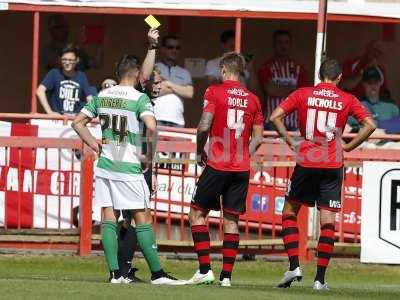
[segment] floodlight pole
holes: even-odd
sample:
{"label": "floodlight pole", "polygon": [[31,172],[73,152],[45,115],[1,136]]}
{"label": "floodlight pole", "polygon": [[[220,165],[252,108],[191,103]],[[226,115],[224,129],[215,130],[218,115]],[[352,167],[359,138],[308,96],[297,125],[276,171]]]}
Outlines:
{"label": "floodlight pole", "polygon": [[328,0],[319,0],[319,8],[318,17],[317,32],[316,43],[315,62],[314,85],[320,82],[318,75],[320,66],[322,61],[326,55],[326,43],[327,21],[327,8]]}

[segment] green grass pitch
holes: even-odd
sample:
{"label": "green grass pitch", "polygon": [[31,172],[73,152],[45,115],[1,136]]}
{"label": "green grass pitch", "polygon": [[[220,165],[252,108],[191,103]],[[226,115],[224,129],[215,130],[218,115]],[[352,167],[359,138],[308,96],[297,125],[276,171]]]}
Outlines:
{"label": "green grass pitch", "polygon": [[[299,300],[312,299],[400,299],[400,266],[370,265],[363,265],[355,261],[333,260],[327,275],[327,280],[330,286],[330,291],[313,291],[311,287],[314,274],[315,263],[310,263],[303,267],[304,275],[303,282],[294,283],[290,289],[278,289],[273,287],[281,277],[287,266],[287,262],[267,262],[260,260],[252,262],[240,261],[236,263],[232,283],[232,288],[223,288],[215,284],[211,286],[185,286],[179,287],[165,286],[161,287],[148,284],[112,285],[105,282],[108,276],[103,257],[97,256],[82,258],[76,256],[46,255],[1,255],[0,260],[0,299],[70,299],[74,300],[83,299],[137,299],[141,300],[150,299],[183,299],[187,300],[226,299],[230,300],[237,299],[243,300],[268,299],[280,300],[291,299]],[[163,258],[162,262],[165,269],[180,278],[187,279],[191,277],[197,265],[195,261],[181,260],[172,260]],[[143,259],[139,259],[134,263],[140,270],[137,275],[141,278],[148,280],[149,274]],[[213,265],[215,275],[219,274],[221,262],[217,260]]]}

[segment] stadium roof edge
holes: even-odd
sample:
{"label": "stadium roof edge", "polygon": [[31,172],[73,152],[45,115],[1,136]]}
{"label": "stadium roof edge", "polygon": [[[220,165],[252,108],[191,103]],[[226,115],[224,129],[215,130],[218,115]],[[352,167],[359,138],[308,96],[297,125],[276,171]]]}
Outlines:
{"label": "stadium roof edge", "polygon": [[[318,1],[280,0],[233,0],[229,1],[223,0],[209,0],[205,1],[187,0],[158,0],[148,0],[144,1],[134,0],[130,1],[126,0],[57,0],[51,1],[27,0],[23,1],[13,0],[8,2],[3,2],[2,8],[11,11],[28,11],[70,13],[109,14],[144,15],[151,13],[155,15],[169,15],[211,17],[254,18],[283,19],[310,20],[316,20],[318,11]],[[332,21],[354,21],[396,23],[400,22],[400,3],[365,2],[365,0],[348,0],[344,2],[330,1],[328,7],[328,19]]]}

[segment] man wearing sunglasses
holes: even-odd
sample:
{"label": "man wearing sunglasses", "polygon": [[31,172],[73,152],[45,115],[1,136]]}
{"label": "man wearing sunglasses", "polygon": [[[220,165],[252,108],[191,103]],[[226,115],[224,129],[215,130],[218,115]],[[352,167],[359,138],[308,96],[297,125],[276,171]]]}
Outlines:
{"label": "man wearing sunglasses", "polygon": [[161,85],[160,96],[155,99],[155,115],[159,125],[163,126],[184,127],[185,123],[184,116],[184,109],[183,100],[193,98],[193,88],[191,75],[188,70],[177,65],[180,50],[181,50],[180,42],[178,37],[173,35],[168,35],[163,38],[161,44],[161,61],[156,64],[157,68],[160,70],[163,80]]}

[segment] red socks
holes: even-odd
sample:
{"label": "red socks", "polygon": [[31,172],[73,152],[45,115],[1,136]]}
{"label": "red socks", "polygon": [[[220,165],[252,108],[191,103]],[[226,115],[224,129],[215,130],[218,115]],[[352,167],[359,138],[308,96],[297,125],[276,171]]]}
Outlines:
{"label": "red socks", "polygon": [[317,255],[318,259],[317,264],[317,273],[315,279],[324,284],[325,279],[325,275],[326,269],[329,263],[334,247],[334,239],[335,229],[334,224],[327,223],[321,226],[321,231],[319,240],[317,248]]}
{"label": "red socks", "polygon": [[[208,229],[206,225],[196,225],[191,227],[195,250],[198,256],[199,266],[200,273],[205,274],[211,269],[210,250],[210,238]],[[239,234],[225,233],[224,238],[222,251],[223,257],[223,264],[222,271],[220,277],[220,281],[224,278],[231,278],[231,275],[236,258],[238,250],[239,244]]]}
{"label": "red socks", "polygon": [[211,268],[210,253],[210,238],[208,229],[206,225],[196,225],[191,227],[192,235],[194,243],[194,248],[198,256],[199,265],[199,269],[202,274],[206,274]]}
{"label": "red socks", "polygon": [[293,270],[299,267],[299,232],[297,222],[297,216],[290,214],[284,214],[282,217],[282,233],[284,245],[289,258],[290,270]]}
{"label": "red socks", "polygon": [[224,278],[231,278],[231,275],[232,271],[235,261],[238,250],[239,244],[239,234],[227,233],[225,233],[224,236],[223,246],[222,250],[223,258],[223,266],[222,271],[220,277],[220,281]]}

